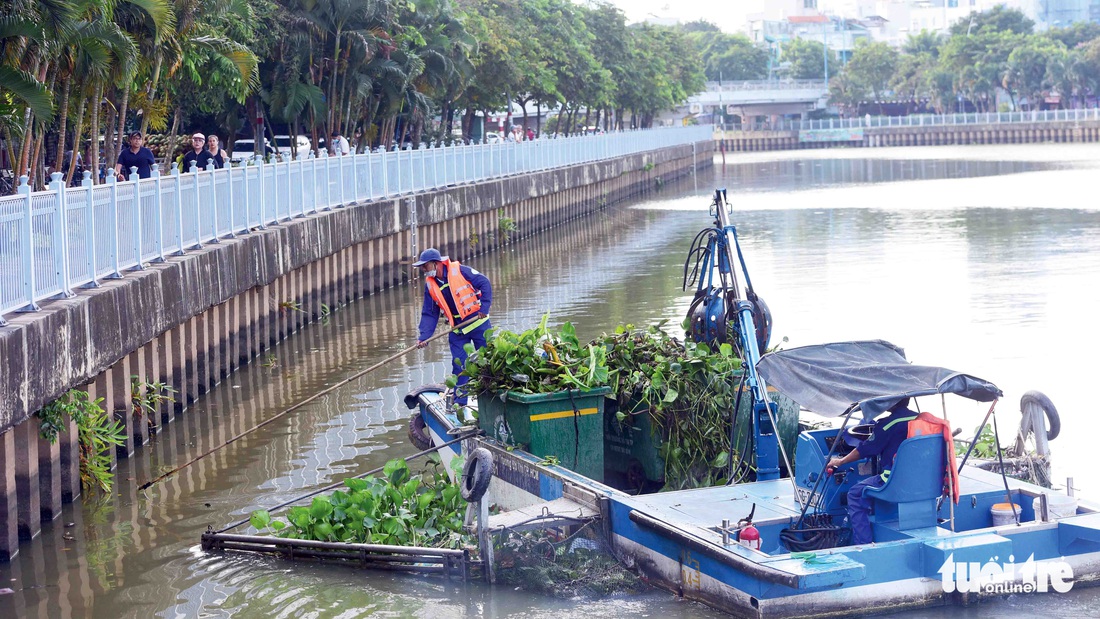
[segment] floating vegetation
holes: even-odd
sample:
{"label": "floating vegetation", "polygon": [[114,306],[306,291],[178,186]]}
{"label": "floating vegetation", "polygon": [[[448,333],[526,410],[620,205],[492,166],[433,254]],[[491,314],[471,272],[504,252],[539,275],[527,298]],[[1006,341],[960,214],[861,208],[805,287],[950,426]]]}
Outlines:
{"label": "floating vegetation", "polygon": [[[348,479],[344,481],[347,491],[337,490],[330,494],[314,497],[310,506],[291,507],[284,518],[274,518],[265,509],[252,512],[249,523],[262,534],[271,534],[283,538],[335,542],[450,548],[464,548],[477,543],[462,530],[466,505],[458,485],[450,483],[437,456],[433,455],[426,470],[415,477],[404,460],[398,459],[388,461],[383,470],[384,478]],[[461,470],[461,461],[456,461],[457,470]]]}
{"label": "floating vegetation", "polygon": [[601,597],[616,593],[635,593],[646,589],[647,585],[615,559],[592,525],[586,525],[570,535],[564,537],[556,530],[517,532],[506,530],[498,536],[494,550],[496,561],[498,582],[530,591],[565,598],[586,598]]}

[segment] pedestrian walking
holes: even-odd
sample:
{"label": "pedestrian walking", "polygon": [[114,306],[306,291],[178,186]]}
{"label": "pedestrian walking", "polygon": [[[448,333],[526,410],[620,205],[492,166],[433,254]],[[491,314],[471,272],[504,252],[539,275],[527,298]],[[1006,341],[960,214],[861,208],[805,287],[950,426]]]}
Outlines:
{"label": "pedestrian walking", "polygon": [[206,138],[206,142],[207,150],[210,154],[210,160],[214,162],[214,167],[219,170],[225,166],[225,162],[229,160],[228,153],[220,147],[220,142],[218,136],[212,134]]}
{"label": "pedestrian walking", "polygon": [[143,146],[143,137],[140,131],[134,131],[129,136],[130,147],[120,152],[115,168],[115,175],[122,181],[126,181],[132,167],[136,167],[139,178],[145,179],[151,177],[151,167],[156,162],[151,150]]}
{"label": "pedestrian walking", "polygon": [[180,165],[180,171],[185,173],[190,171],[191,161],[195,162],[199,170],[205,169],[207,164],[211,158],[210,152],[205,147],[206,137],[201,133],[196,132],[192,135],[191,142],[191,150],[186,153],[182,158]]}
{"label": "pedestrian walking", "polygon": [[[423,348],[436,329],[441,311],[446,316],[453,330],[449,335],[449,342],[452,355],[452,370],[458,377],[455,393],[455,404],[465,406],[468,400],[468,395],[463,388],[470,378],[462,375],[467,356],[465,345],[472,342],[475,351],[485,345],[485,333],[491,326],[488,318],[492,297],[492,288],[488,278],[476,270],[445,257],[436,248],[429,248],[420,254],[419,260],[413,263],[426,277],[417,347]],[[453,328],[460,324],[464,325],[458,329]]]}

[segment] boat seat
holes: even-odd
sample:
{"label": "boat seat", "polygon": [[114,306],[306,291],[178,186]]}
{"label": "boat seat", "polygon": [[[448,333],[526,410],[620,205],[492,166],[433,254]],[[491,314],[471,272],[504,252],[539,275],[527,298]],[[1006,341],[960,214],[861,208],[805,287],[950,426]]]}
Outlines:
{"label": "boat seat", "polygon": [[876,523],[897,520],[897,529],[902,530],[937,526],[937,513],[936,500],[943,493],[945,470],[945,440],[939,433],[912,437],[902,442],[898,449],[893,468],[887,482],[879,488],[867,488],[864,495],[873,499]]}

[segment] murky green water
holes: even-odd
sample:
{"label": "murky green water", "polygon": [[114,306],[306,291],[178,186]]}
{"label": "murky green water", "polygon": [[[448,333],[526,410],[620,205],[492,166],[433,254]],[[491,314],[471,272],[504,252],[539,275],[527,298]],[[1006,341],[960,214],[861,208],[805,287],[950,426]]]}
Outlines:
{"label": "murky green water", "polygon": [[[1030,388],[1045,391],[1062,411],[1064,434],[1053,443],[1056,480],[1073,475],[1080,493],[1100,500],[1100,476],[1090,459],[1096,429],[1091,392],[1100,334],[1093,322],[1100,298],[1100,214],[1094,192],[1100,146],[1053,145],[788,152],[727,157],[727,166],[670,186],[632,208],[617,208],[527,240],[502,253],[469,261],[494,280],[494,324],[507,328],[528,329],[548,310],[554,322],[573,320],[583,338],[619,325],[681,319],[691,295],[680,290],[684,253],[697,230],[709,224],[706,209],[713,186],[728,186],[754,285],[773,309],[776,336],[789,338],[788,346],[852,339],[882,338],[904,347],[913,362],[945,366],[993,380],[1007,392],[998,412],[1002,432],[1015,432],[1019,395]],[[261,558],[204,554],[197,546],[201,532],[412,452],[403,434],[407,412],[400,400],[413,385],[442,381],[449,365],[445,343],[438,342],[285,417],[141,494],[136,489],[146,480],[238,434],[297,401],[414,342],[421,292],[414,284],[335,311],[327,323],[311,327],[276,348],[270,368],[256,364],[235,374],[162,432],[134,458],[121,462],[115,495],[71,506],[9,565],[0,566],[0,585],[15,591],[0,597],[0,617],[559,617],[713,617],[721,614],[659,593],[597,601],[561,601],[520,592],[330,567],[300,566]],[[1091,616],[1100,601],[1096,590],[1077,590],[1063,596],[1016,596],[974,608],[908,613],[905,617]],[[957,426],[973,429],[985,408],[956,404],[948,411]]]}

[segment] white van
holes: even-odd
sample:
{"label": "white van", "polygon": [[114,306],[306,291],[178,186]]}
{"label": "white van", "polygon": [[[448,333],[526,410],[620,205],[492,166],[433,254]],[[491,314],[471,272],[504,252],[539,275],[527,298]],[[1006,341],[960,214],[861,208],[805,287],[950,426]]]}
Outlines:
{"label": "white van", "polygon": [[276,149],[284,161],[293,158],[302,159],[308,156],[311,149],[311,145],[310,141],[306,136],[298,135],[294,137],[292,146],[292,138],[288,135],[274,135]]}

